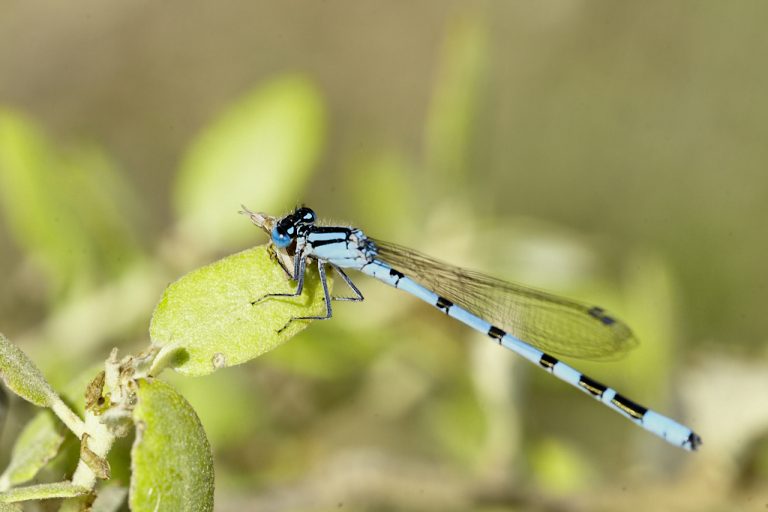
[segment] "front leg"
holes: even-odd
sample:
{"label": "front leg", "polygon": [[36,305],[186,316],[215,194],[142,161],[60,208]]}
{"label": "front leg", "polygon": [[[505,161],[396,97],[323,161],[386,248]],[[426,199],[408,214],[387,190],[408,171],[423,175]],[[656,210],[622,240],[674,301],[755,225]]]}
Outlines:
{"label": "front leg", "polygon": [[268,298],[279,297],[295,297],[301,295],[303,290],[306,264],[306,256],[299,252],[297,252],[294,261],[294,273],[293,277],[289,276],[292,280],[296,279],[298,282],[295,292],[291,293],[273,293],[264,295],[255,300],[251,301],[251,305],[255,305]]}
{"label": "front leg", "polygon": [[[325,265],[322,261],[317,260],[319,278],[323,288],[324,296],[324,301],[326,308],[326,314],[322,316],[314,316],[294,317],[290,318],[286,324],[282,328],[277,331],[279,333],[286,329],[294,320],[325,320],[331,318],[332,314],[331,298],[328,287]],[[302,265],[302,273],[301,277],[303,282],[303,273],[305,269]]]}

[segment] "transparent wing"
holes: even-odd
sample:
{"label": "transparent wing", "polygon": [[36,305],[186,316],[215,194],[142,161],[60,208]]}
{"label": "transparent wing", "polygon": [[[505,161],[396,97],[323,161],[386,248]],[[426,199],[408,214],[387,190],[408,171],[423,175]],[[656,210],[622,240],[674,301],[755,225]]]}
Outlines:
{"label": "transparent wing", "polygon": [[564,356],[586,359],[601,360],[616,358],[638,344],[629,327],[599,307],[560,297],[539,290],[493,278],[482,274],[449,265],[407,248],[374,239],[380,259],[437,294],[518,338],[544,351]]}

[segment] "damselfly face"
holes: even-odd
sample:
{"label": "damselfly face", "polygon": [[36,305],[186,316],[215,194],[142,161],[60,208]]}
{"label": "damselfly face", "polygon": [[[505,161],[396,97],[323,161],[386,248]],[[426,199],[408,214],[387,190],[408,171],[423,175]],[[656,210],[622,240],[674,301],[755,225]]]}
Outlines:
{"label": "damselfly face", "polygon": [[313,224],[316,220],[316,215],[312,209],[303,206],[298,208],[293,212],[278,220],[272,230],[271,235],[272,241],[275,246],[279,248],[286,248],[294,242],[299,232],[301,227]]}

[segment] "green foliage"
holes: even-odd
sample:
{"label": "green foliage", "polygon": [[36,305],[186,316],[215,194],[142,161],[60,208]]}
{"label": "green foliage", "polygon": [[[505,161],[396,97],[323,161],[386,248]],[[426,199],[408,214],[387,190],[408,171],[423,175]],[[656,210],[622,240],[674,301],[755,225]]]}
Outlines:
{"label": "green foliage", "polygon": [[[72,481],[40,486],[15,487],[32,479],[60,453],[67,431],[50,411],[43,411],[24,427],[14,446],[10,463],[0,479],[3,501],[82,496],[94,486],[93,467],[104,477],[110,473],[106,461],[89,447],[107,454],[115,437],[126,434],[121,418],[131,410],[139,433],[132,449],[131,510],[155,510],[157,504],[172,510],[203,510],[212,508],[213,477],[210,450],[205,434],[189,404],[166,383],[139,381],[134,405],[129,396],[133,372],[145,372],[156,352],[149,352],[149,359],[107,360],[107,376],[89,394],[89,400],[106,399],[96,407],[83,412],[82,392],[98,370],[89,369],[85,378],[77,378],[74,394],[64,393],[86,418],[85,423],[65,405],[26,355],[2,336],[0,340],[0,374],[10,389],[36,405],[48,406],[82,441],[79,464]],[[101,278],[115,276],[140,254],[131,222],[130,195],[106,156],[95,147],[80,145],[60,151],[27,118],[0,110],[0,197],[16,241],[42,264],[59,291],[85,290]],[[278,79],[236,103],[199,137],[186,156],[177,184],[176,195],[181,232],[195,235],[199,246],[210,250],[254,234],[253,225],[234,221],[233,197],[246,189],[253,193],[240,199],[273,209],[298,194],[315,164],[323,141],[324,109],[316,90],[301,77],[289,76]],[[263,246],[224,258],[188,274],[167,289],[152,319],[151,332],[153,346],[160,349],[154,368],[159,372],[166,362],[186,375],[201,375],[248,360],[279,345],[306,327],[307,322],[296,322],[278,333],[290,318],[321,313],[322,291],[315,272],[308,272],[302,297],[250,303],[269,293],[294,287]],[[112,492],[100,492],[93,510],[114,511],[124,498],[125,491],[115,486]],[[62,510],[78,510],[86,498],[66,500]]]}
{"label": "green foliage", "polygon": [[589,483],[590,479],[594,478],[594,471],[587,456],[568,444],[555,440],[546,440],[536,444],[530,455],[530,462],[535,471],[536,478],[542,485],[561,493],[571,492],[583,487]]}
{"label": "green foliage", "polygon": [[[64,427],[49,410],[40,410],[24,427],[14,443],[10,462],[0,477],[0,489],[6,488],[10,485],[18,485],[29,481],[58,454],[61,449],[67,433]],[[81,373],[64,387],[62,391],[62,396],[72,407],[77,413],[82,414],[84,409],[83,394],[85,387],[102,366],[98,364],[90,367]]]}
{"label": "green foliage", "polygon": [[170,365],[176,370],[187,375],[205,375],[221,368],[243,363],[278,346],[306,327],[307,321],[294,321],[282,332],[277,333],[292,317],[322,314],[322,290],[316,273],[307,271],[303,296],[295,298],[272,298],[251,304],[267,294],[295,289],[295,283],[289,281],[284,272],[271,257],[266,246],[261,246],[229,256],[191,272],[169,286],[166,290],[152,317],[150,332],[152,343],[164,349],[160,357],[171,357]]}
{"label": "green foliage", "polygon": [[97,280],[115,276],[138,255],[139,251],[132,228],[127,222],[126,199],[130,197],[126,184],[103,153],[91,145],[76,146],[67,151],[59,151],[32,122],[19,114],[0,108],[0,201],[10,230],[18,244],[35,257],[47,271],[57,290],[62,291],[75,287],[81,290]]}
{"label": "green foliage", "polygon": [[176,209],[183,229],[208,247],[214,248],[248,239],[253,232],[246,223],[232,222],[233,204],[255,204],[264,210],[284,207],[285,202],[291,202],[301,195],[301,191],[316,163],[324,141],[325,112],[318,92],[307,80],[299,76],[285,76],[262,86],[233,104],[199,136],[188,151],[177,180],[175,197]]}
{"label": "green foliage", "polygon": [[70,498],[83,496],[89,493],[90,489],[75,485],[69,482],[57,482],[53,483],[40,484],[14,488],[0,494],[0,502],[11,503],[34,500],[40,500],[58,498]]}
{"label": "green foliage", "polygon": [[[660,25],[652,36],[675,52],[638,54],[643,30],[618,30],[601,15],[596,26],[588,9],[521,7],[499,3],[488,11],[522,14],[499,24],[470,7],[449,18],[436,66],[422,67],[417,50],[403,61],[436,72],[431,95],[422,87],[414,111],[394,113],[404,130],[364,123],[378,106],[339,102],[355,80],[323,80],[334,96],[334,122],[346,123],[355,108],[354,135],[343,127],[321,167],[326,117],[320,93],[302,76],[284,76],[250,91],[247,82],[229,90],[247,90],[201,131],[189,148],[177,148],[172,138],[157,141],[166,156],[185,155],[175,181],[161,173],[139,175],[149,189],[173,191],[177,225],[168,225],[160,196],[147,198],[157,252],[134,272],[109,280],[142,253],[137,247],[129,190],[104,152],[83,144],[65,148],[21,115],[0,110],[0,200],[6,225],[21,250],[48,271],[52,290],[83,290],[100,279],[104,288],[52,311],[29,309],[47,321],[23,336],[48,357],[32,357],[50,378],[73,371],[62,359],[81,360],[109,344],[137,339],[145,329],[136,323],[162,286],[212,254],[227,254],[254,237],[254,227],[233,215],[240,202],[274,214],[300,199],[328,206],[319,215],[342,215],[371,234],[502,275],[591,299],[627,317],[644,342],[630,359],[611,367],[585,364],[579,368],[650,406],[706,418],[704,406],[691,406],[677,353],[694,329],[717,341],[711,325],[745,326],[726,346],[754,342],[755,322],[741,321],[765,302],[713,291],[719,286],[758,294],[759,251],[744,250],[756,231],[739,216],[764,217],[765,204],[747,177],[713,179],[724,162],[700,150],[701,128],[716,139],[719,154],[759,163],[748,129],[729,132],[727,126],[762,127],[752,100],[712,101],[735,89],[691,88],[690,74],[703,71],[676,62],[694,47],[707,68],[719,59],[731,66],[748,60],[723,57],[724,45],[669,44]],[[144,388],[140,402],[152,409],[153,422],[140,421],[142,439],[164,438],[138,452],[134,465],[148,494],[153,475],[169,465],[210,463],[209,449],[188,450],[174,422],[188,425],[199,448],[205,437],[184,399],[194,404],[212,444],[223,452],[218,480],[243,486],[285,484],[298,509],[336,509],[316,497],[351,473],[372,494],[405,495],[393,475],[405,474],[422,491],[434,467],[441,466],[435,496],[461,496],[452,507],[475,509],[478,490],[500,483],[499,497],[526,509],[525,479],[538,484],[533,507],[558,508],[545,494],[572,491],[588,497],[595,472],[677,462],[676,455],[641,449],[654,443],[598,407],[535,368],[521,364],[513,382],[492,376],[463,344],[488,342],[412,299],[372,282],[364,305],[338,304],[334,321],[321,323],[287,346],[279,345],[309,324],[299,321],[277,334],[290,316],[323,313],[316,274],[309,272],[305,297],[249,303],[265,294],[294,287],[260,247],[196,270],[168,287],[152,319],[151,336],[161,358],[180,371],[171,382],[186,398],[166,387],[154,397]],[[61,454],[40,478],[66,472],[78,453],[72,436],[59,448],[66,432],[47,410],[39,412],[16,440],[4,484],[16,486],[32,479],[57,451]],[[677,306],[675,272],[687,273],[688,299],[714,305],[686,325]],[[98,485],[94,512],[114,511],[125,498],[125,488]],[[111,449],[112,482],[127,482],[128,460]],[[272,350],[254,365],[203,379],[184,379],[243,362]],[[25,265],[7,281],[36,297]],[[527,215],[574,228],[570,233],[537,221],[526,231],[513,229]],[[709,208],[691,208],[674,180],[687,184]],[[565,432],[579,438],[579,449],[547,438],[547,432]],[[188,485],[170,470],[158,480],[167,488]],[[94,425],[127,411],[100,406]],[[128,122],[104,124],[113,145]],[[202,113],[221,99],[220,90],[200,97]],[[156,155],[136,145],[136,162],[149,163]],[[609,276],[617,267],[627,270],[623,290]],[[691,136],[687,144],[670,144],[676,127]],[[668,122],[670,111],[689,112],[683,125]],[[398,510],[397,496],[384,505],[344,507]],[[362,447],[372,455],[357,461],[343,456]],[[702,123],[701,111],[720,116],[721,123]],[[367,83],[353,96],[383,92]],[[493,123],[483,128],[485,109],[493,105]],[[426,100],[426,127],[415,126]],[[499,449],[499,440],[532,448]],[[681,90],[671,69],[684,70]],[[240,452],[258,455],[244,463],[236,458]],[[711,16],[709,29],[722,25],[720,16]],[[80,405],[85,382],[72,395]],[[692,23],[680,34],[705,28]],[[740,262],[720,257],[725,249]],[[0,511],[20,509],[0,502]],[[497,361],[515,359],[499,351]],[[718,234],[727,244],[709,243]],[[575,231],[603,237],[586,239]],[[450,472],[463,476],[456,486]],[[671,374],[681,387],[670,388]]]}
{"label": "green foliage", "polygon": [[[425,192],[417,186],[417,169],[401,154],[394,150],[377,152],[367,151],[353,158],[345,170],[344,182],[346,199],[356,212],[356,222],[367,230],[386,240],[397,240],[403,243],[407,243],[411,231],[416,231],[421,227],[412,221]],[[391,208],[395,203],[398,208]],[[374,189],[376,194],[370,193]]]}
{"label": "green foliage", "polygon": [[481,18],[472,16],[456,17],[448,27],[444,43],[443,56],[440,66],[426,128],[426,166],[431,174],[431,184],[450,188],[445,192],[458,193],[464,185],[470,169],[472,137],[475,130],[475,120],[481,105],[482,89],[488,74],[488,38],[486,25]]}
{"label": "green foliage", "polygon": [[[263,396],[260,389],[253,389],[245,402],[241,391],[250,387],[247,367],[240,370],[232,369],[212,374],[203,379],[191,379],[175,372],[163,373],[163,379],[174,387],[193,407],[200,418],[207,436],[214,450],[220,450],[224,448],[239,449],[244,443],[248,443],[263,420],[265,403],[269,401],[269,397]],[[299,340],[292,340],[289,346]]]}
{"label": "green foliage", "polygon": [[42,407],[48,407],[58,400],[58,396],[35,365],[22,350],[8,340],[4,335],[0,332],[0,377],[11,390],[29,402]]}
{"label": "green foliage", "polygon": [[18,485],[31,480],[38,472],[42,468],[57,455],[65,437],[65,430],[63,426],[50,411],[42,411],[25,426],[21,434],[17,438],[12,453],[10,462],[0,479],[0,488]]}
{"label": "green foliage", "polygon": [[169,385],[159,380],[140,380],[136,391],[137,403],[133,413],[137,431],[132,453],[132,477],[130,491],[130,505],[133,512],[164,510],[199,512],[213,509],[214,474],[212,457],[209,444],[197,415],[188,402]]}
{"label": "green foliage", "polygon": [[434,431],[436,437],[446,448],[452,454],[463,461],[470,461],[476,458],[486,429],[476,395],[467,382],[460,382],[451,383],[451,393],[446,396],[437,398],[428,412],[428,422],[430,430]]}

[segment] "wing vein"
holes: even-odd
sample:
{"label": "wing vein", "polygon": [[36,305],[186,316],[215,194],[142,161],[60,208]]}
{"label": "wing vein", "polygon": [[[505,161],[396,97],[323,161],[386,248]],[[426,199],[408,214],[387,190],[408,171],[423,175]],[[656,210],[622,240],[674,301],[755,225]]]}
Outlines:
{"label": "wing vein", "polygon": [[444,263],[411,249],[383,241],[373,240],[377,248],[379,258],[415,281],[455,304],[478,316],[518,338],[544,351],[563,356],[586,359],[601,360],[616,358],[635,346],[637,342],[631,330],[626,324],[612,316],[601,308],[558,296],[526,286],[497,279],[478,272],[467,270]]}

